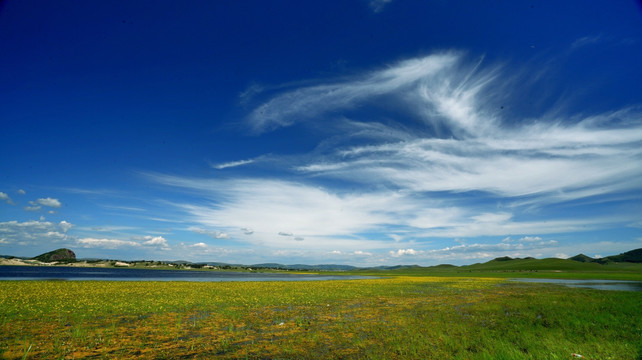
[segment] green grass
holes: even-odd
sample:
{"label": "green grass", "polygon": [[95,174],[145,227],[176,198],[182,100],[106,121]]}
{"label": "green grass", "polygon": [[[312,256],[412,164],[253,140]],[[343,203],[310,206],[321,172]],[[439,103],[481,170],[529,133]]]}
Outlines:
{"label": "green grass", "polygon": [[552,285],[509,282],[499,279],[412,276],[369,280],[305,282],[242,282],[220,283],[176,282],[0,281],[0,357],[12,359],[101,358],[130,358],[313,359],[569,359],[571,353],[579,353],[590,359],[640,359],[642,355],[642,332],[639,320],[642,316],[642,293],[575,289]]}

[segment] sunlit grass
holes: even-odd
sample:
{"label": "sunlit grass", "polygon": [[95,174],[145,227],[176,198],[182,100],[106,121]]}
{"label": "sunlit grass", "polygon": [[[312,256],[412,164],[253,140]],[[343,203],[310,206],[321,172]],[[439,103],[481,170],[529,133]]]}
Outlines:
{"label": "sunlit grass", "polygon": [[270,358],[475,359],[569,359],[571,353],[579,353],[591,359],[639,359],[641,347],[642,294],[566,288],[552,285],[515,283],[494,279],[400,277],[388,279],[309,282],[154,282],[8,281],[0,282],[0,352],[3,358],[83,358]]}

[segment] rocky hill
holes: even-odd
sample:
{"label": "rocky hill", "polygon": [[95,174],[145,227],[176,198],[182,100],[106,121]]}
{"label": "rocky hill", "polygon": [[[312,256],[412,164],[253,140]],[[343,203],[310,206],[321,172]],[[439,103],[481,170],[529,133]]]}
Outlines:
{"label": "rocky hill", "polygon": [[51,262],[76,262],[76,257],[75,253],[71,250],[66,248],[62,248],[53,251],[42,254],[33,258],[35,260],[48,263]]}

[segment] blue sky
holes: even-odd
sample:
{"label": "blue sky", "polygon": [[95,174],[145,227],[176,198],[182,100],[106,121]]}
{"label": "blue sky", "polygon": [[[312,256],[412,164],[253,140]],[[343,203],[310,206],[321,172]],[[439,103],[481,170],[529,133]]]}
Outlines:
{"label": "blue sky", "polygon": [[309,1],[5,1],[0,6],[0,254],[31,256],[60,247],[72,248],[79,257],[201,261],[353,264],[359,266],[405,264],[467,264],[504,256],[564,257],[576,255],[605,256],[642,247],[642,65],[642,8],[637,1],[403,1],[399,0]]}

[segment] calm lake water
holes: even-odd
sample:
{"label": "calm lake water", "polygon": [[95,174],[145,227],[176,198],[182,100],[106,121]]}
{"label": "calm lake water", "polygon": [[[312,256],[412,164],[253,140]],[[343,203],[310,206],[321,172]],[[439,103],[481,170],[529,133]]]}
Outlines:
{"label": "calm lake water", "polygon": [[546,279],[524,278],[518,279],[509,279],[513,281],[525,282],[546,283],[558,284],[570,287],[588,288],[602,290],[631,291],[642,291],[642,282],[638,281],[608,280],[580,280],[558,279]]}
{"label": "calm lake water", "polygon": [[370,276],[354,276],[276,273],[259,273],[216,271],[165,270],[138,269],[104,268],[58,267],[36,266],[0,266],[0,280],[98,280],[121,281],[199,281],[212,282],[235,281],[309,281],[334,280],[374,279]]}

